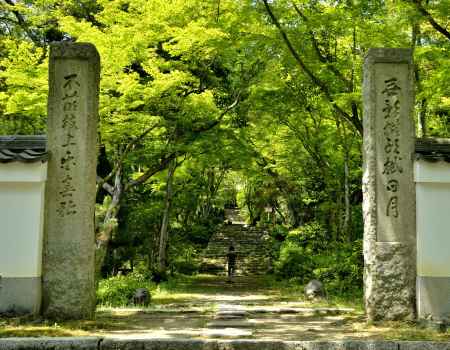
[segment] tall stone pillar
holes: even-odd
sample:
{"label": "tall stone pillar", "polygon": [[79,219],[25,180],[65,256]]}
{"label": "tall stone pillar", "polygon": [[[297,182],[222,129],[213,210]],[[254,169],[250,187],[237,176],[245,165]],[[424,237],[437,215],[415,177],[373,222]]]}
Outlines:
{"label": "tall stone pillar", "polygon": [[94,226],[96,174],[98,102],[100,62],[98,53],[94,45],[82,43],[59,43],[51,45],[50,52],[49,76],[48,117],[48,149],[50,156],[48,164],[48,177],[46,195],[46,212],[43,268],[43,311],[46,316],[54,318],[92,318],[95,308],[94,260],[95,248],[94,243],[95,239]]}
{"label": "tall stone pillar", "polygon": [[410,49],[381,49],[370,49],[365,59],[364,68],[363,98],[364,108],[363,182],[364,248],[364,266],[365,305],[369,320],[394,320],[415,318],[416,245],[415,190],[413,175],[413,160],[415,135],[413,115],[414,95],[412,53]]}

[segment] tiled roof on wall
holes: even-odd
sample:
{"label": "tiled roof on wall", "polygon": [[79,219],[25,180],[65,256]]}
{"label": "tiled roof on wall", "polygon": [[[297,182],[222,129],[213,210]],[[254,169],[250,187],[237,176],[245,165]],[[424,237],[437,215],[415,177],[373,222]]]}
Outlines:
{"label": "tiled roof on wall", "polygon": [[422,159],[428,161],[443,161],[450,162],[450,139],[430,138],[417,138],[415,146],[416,159]]}
{"label": "tiled roof on wall", "polygon": [[48,154],[46,150],[46,146],[47,140],[45,135],[34,135],[30,136],[26,135],[17,135],[15,136],[0,136],[0,163],[13,162],[13,161],[26,162],[31,162],[46,161],[48,158]]}

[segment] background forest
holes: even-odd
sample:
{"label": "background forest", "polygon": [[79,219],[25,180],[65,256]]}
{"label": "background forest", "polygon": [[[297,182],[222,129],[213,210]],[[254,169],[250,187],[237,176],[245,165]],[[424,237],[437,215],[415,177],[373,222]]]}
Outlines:
{"label": "background forest", "polygon": [[224,208],[239,207],[249,224],[267,227],[272,238],[273,274],[299,284],[312,277],[325,281],[329,289],[349,292],[362,288],[362,252],[361,175],[362,111],[361,94],[363,57],[370,47],[408,47],[414,50],[416,87],[416,120],[418,136],[450,137],[450,63],[450,0],[92,0],[0,0],[0,134],[44,134],[46,130],[47,68],[50,41],[92,42],[102,57],[99,126],[97,217],[97,270],[104,278],[133,270],[135,276],[163,278],[169,273],[195,273],[201,271],[199,254],[224,218]]}

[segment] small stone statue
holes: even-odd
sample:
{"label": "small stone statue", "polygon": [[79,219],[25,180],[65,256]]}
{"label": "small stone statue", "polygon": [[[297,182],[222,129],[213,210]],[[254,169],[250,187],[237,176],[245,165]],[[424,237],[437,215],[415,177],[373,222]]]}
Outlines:
{"label": "small stone statue", "polygon": [[148,306],[148,305],[150,302],[151,297],[150,293],[147,288],[139,288],[135,290],[132,300],[134,305]]}
{"label": "small stone statue", "polygon": [[304,292],[306,299],[312,300],[325,297],[325,292],[323,284],[320,281],[316,280],[312,280],[304,287]]}

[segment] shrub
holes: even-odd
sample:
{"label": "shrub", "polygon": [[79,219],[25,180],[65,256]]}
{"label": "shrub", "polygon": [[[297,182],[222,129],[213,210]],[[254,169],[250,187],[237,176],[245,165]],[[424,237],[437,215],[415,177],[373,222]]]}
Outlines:
{"label": "shrub", "polygon": [[269,231],[270,235],[274,240],[282,242],[283,241],[287,238],[286,237],[289,233],[288,229],[285,226],[281,225],[276,225]]}
{"label": "shrub", "polygon": [[114,276],[100,281],[97,290],[97,304],[105,306],[110,306],[114,307],[130,305],[132,304],[132,298],[134,293],[137,288],[146,288],[150,291],[156,288],[155,284],[151,282],[142,275],[137,273],[132,273],[126,276]]}
{"label": "shrub", "polygon": [[329,242],[326,231],[321,225],[313,222],[295,230],[290,231],[281,245],[278,259],[274,262],[275,270],[275,274],[279,277],[302,284],[306,283],[311,279],[317,279],[323,282],[328,292],[335,293],[351,293],[360,292],[362,287],[363,266],[362,249],[362,240],[357,240],[351,243],[333,242]]}
{"label": "shrub", "polygon": [[313,262],[311,258],[309,253],[302,247],[293,242],[284,242],[281,247],[280,252],[279,258],[275,263],[275,272],[278,276],[289,279],[296,277],[298,281],[299,280],[303,282],[312,275],[313,267]]}
{"label": "shrub", "polygon": [[286,240],[289,242],[295,243],[300,246],[307,248],[313,252],[318,252],[325,249],[329,238],[326,231],[322,225],[318,223],[313,221],[313,222],[308,223],[297,229],[290,231],[286,237]]}
{"label": "shrub", "polygon": [[362,245],[362,240],[358,240],[352,243],[335,243],[330,250],[330,253],[322,255],[321,259],[317,259],[317,266],[313,272],[315,278],[320,280],[325,283],[328,291],[339,293],[352,293],[357,290],[361,289],[363,282],[363,268]]}
{"label": "shrub", "polygon": [[176,272],[187,275],[192,275],[198,272],[200,268],[200,265],[196,255],[198,255],[196,247],[184,240],[179,240],[181,241],[175,242],[169,247],[170,263],[170,269],[174,272]]}
{"label": "shrub", "polygon": [[174,270],[179,273],[186,275],[193,275],[199,272],[200,266],[200,264],[195,261],[189,260],[191,261],[183,260],[177,260],[173,262],[173,264]]}

